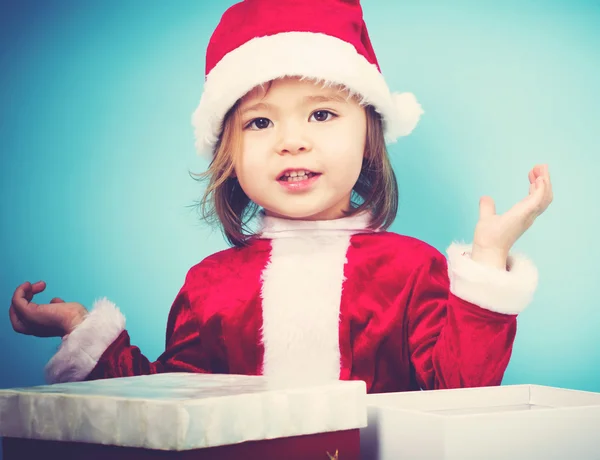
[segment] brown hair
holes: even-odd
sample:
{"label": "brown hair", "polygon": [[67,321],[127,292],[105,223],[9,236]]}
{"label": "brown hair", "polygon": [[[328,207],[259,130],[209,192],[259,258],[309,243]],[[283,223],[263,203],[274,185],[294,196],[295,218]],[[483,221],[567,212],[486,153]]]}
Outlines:
{"label": "brown hair", "polygon": [[[206,172],[196,175],[201,180],[208,180],[208,185],[203,196],[197,203],[202,217],[206,220],[219,226],[227,240],[234,246],[243,247],[254,234],[248,225],[260,209],[249,199],[242,189],[234,174],[234,155],[242,149],[242,129],[237,102],[225,116],[221,134],[214,150],[213,160]],[[398,192],[397,181],[389,159],[384,139],[382,119],[372,106],[366,106],[367,125],[365,151],[361,173],[353,189],[351,208],[347,215],[353,215],[368,210],[371,214],[370,228],[378,228],[387,229],[393,222],[396,216],[398,204]]]}

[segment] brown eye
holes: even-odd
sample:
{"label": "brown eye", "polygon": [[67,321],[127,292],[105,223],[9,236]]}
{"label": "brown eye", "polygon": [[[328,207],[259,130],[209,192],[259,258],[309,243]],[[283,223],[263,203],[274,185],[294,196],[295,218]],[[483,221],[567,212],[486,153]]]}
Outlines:
{"label": "brown eye", "polygon": [[313,119],[318,122],[323,122],[328,121],[335,116],[332,112],[325,110],[320,110],[315,112],[311,115],[311,119]]}
{"label": "brown eye", "polygon": [[248,129],[261,130],[268,128],[271,124],[272,123],[269,119],[265,118],[258,118],[254,120],[253,120],[246,126]]}

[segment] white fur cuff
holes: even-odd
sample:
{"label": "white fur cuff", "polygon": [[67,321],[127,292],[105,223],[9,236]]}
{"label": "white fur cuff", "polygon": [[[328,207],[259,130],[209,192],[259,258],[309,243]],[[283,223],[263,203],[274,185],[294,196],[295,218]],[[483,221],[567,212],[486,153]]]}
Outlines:
{"label": "white fur cuff", "polygon": [[537,269],[531,261],[522,255],[510,254],[508,261],[508,271],[502,270],[475,262],[470,257],[471,245],[454,243],[447,249],[448,259],[448,271],[450,282],[450,289],[453,294],[469,302],[491,311],[506,314],[518,314],[528,306],[532,299],[538,283],[538,274]]}
{"label": "white fur cuff", "polygon": [[71,382],[84,380],[94,368],[102,355],[108,347],[120,334],[125,328],[125,318],[113,302],[105,298],[96,301],[91,311],[80,325],[75,328],[70,334],[64,337],[58,351],[48,363],[45,369],[46,380],[49,384]]}

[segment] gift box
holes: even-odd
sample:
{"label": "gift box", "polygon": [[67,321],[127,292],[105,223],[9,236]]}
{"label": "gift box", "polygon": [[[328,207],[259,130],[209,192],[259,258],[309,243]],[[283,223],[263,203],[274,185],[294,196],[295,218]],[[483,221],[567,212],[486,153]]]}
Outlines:
{"label": "gift box", "polygon": [[361,454],[363,460],[431,459],[442,460],[484,460],[507,459],[513,460],[588,459],[600,459],[600,394],[534,385],[515,385],[495,387],[367,395],[368,426],[361,430]]}
{"label": "gift box", "polygon": [[296,386],[276,384],[261,376],[211,375],[181,373],[145,376],[51,385],[0,391],[0,434],[3,438],[4,460],[38,458],[131,460],[136,459],[277,459],[320,459],[359,460],[360,428],[366,425],[366,385],[358,381]]}

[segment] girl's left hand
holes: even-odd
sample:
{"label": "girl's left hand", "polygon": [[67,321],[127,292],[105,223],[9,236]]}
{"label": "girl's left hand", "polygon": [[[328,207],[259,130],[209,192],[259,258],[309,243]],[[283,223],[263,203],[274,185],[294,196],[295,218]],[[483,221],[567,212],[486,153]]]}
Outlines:
{"label": "girl's left hand", "polygon": [[471,258],[475,261],[505,269],[508,255],[513,245],[533,223],[537,217],[545,211],[552,201],[553,195],[551,182],[547,165],[536,165],[529,173],[530,188],[528,196],[513,206],[510,210],[503,214],[496,214],[494,201],[489,196],[482,197],[480,201],[480,217],[475,229]]}

